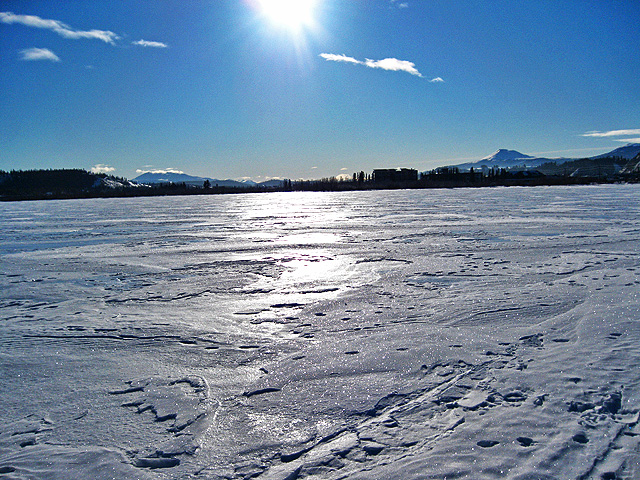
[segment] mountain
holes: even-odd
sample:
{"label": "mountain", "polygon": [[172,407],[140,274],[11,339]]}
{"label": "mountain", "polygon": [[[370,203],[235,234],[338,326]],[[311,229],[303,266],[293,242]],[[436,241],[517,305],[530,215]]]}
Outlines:
{"label": "mountain", "polygon": [[[524,154],[514,150],[500,149],[492,154],[478,161],[474,162],[452,165],[463,171],[468,170],[471,168],[477,169],[488,168],[505,168],[509,169],[518,168],[535,168],[548,163],[559,165],[569,162],[573,162],[582,159],[574,158],[554,158],[536,157]],[[640,154],[640,143],[631,143],[621,147],[617,148],[609,152],[589,158],[591,160],[597,160],[614,157],[630,160]]]}
{"label": "mountain", "polygon": [[640,151],[635,157],[628,162],[622,170],[622,173],[632,174],[636,174],[640,173]]}
{"label": "mountain", "polygon": [[247,179],[239,181],[229,179],[223,180],[205,177],[194,176],[183,173],[178,173],[168,172],[164,173],[150,172],[146,172],[131,180],[139,184],[152,185],[156,184],[169,183],[179,184],[184,183],[191,186],[197,186],[202,187],[205,181],[209,180],[211,187],[223,187],[242,188],[261,187],[268,188],[281,187],[284,181],[280,180],[271,180],[258,183]]}
{"label": "mountain", "polygon": [[210,183],[212,187],[228,187],[247,188],[255,186],[255,182],[249,181],[239,181],[228,179],[224,180],[214,179],[209,178]]}
{"label": "mountain", "polygon": [[496,163],[507,162],[511,162],[515,160],[535,158],[529,155],[526,155],[514,150],[500,149],[488,156],[481,159],[481,162],[485,162],[489,164]]}
{"label": "mountain", "polygon": [[486,168],[511,168],[520,167],[528,168],[537,166],[554,160],[548,158],[536,157],[519,152],[515,150],[499,149],[496,152],[478,161],[460,164],[454,166],[463,171],[472,168],[475,170]]}
{"label": "mountain", "polygon": [[183,173],[166,172],[162,173],[154,172],[145,172],[132,180],[134,183],[152,185],[166,183],[170,183],[179,184],[184,183],[191,186],[203,186],[204,182],[208,180],[212,187],[247,187],[254,186],[255,182],[241,182],[233,180],[222,180],[204,177],[194,176]]}
{"label": "mountain", "polygon": [[146,172],[131,180],[140,184],[150,184],[148,185],[164,183],[185,183],[191,185],[197,185],[202,186],[202,185],[206,179],[201,177],[193,176],[182,173],[168,172],[158,173],[160,172]]}
{"label": "mountain", "polygon": [[283,180],[276,179],[272,179],[267,181],[261,182],[257,185],[262,187],[269,188],[278,188],[283,186]]}
{"label": "mountain", "polygon": [[600,158],[611,157],[621,157],[627,160],[630,160],[640,154],[640,143],[630,143],[622,147],[617,148],[610,152],[590,158],[598,159]]}

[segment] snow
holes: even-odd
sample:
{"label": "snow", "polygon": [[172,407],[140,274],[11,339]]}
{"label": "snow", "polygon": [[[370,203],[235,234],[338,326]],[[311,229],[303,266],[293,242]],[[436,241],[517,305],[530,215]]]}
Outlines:
{"label": "snow", "polygon": [[319,193],[290,193],[2,203],[0,241],[0,478],[234,479],[568,479],[640,479],[640,374],[640,187],[636,185]]}
{"label": "snow", "polygon": [[503,149],[499,149],[489,156],[483,158],[481,161],[492,162],[496,162],[516,160],[523,159],[530,159],[535,157],[526,155],[514,150]]}

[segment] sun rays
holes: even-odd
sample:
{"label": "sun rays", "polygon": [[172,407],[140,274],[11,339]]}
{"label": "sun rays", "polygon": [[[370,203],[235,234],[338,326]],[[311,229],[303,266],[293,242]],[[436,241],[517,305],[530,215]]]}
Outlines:
{"label": "sun rays", "polygon": [[258,3],[261,12],[268,21],[272,24],[295,33],[310,27],[315,23],[315,16],[318,0],[259,0]]}

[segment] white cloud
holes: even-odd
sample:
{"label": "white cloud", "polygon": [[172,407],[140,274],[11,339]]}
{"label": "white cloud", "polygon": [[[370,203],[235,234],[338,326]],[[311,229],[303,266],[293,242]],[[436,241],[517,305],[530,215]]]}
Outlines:
{"label": "white cloud", "polygon": [[627,143],[640,143],[640,137],[636,138],[629,138],[619,139],[615,139],[615,141]]}
{"label": "white cloud", "polygon": [[367,67],[374,68],[378,68],[386,70],[395,71],[403,71],[411,74],[417,76],[422,77],[422,74],[415,68],[415,64],[409,61],[400,60],[395,58],[386,58],[382,60],[375,60],[367,59],[364,63]]}
{"label": "white cloud", "polygon": [[349,63],[367,66],[367,67],[392,71],[403,71],[419,77],[424,77],[416,68],[414,63],[409,61],[396,59],[397,58],[387,58],[380,60],[365,59],[365,61],[358,60],[352,57],[347,56],[343,54],[335,54],[323,53],[318,56],[328,61],[332,61]]}
{"label": "white cloud", "polygon": [[440,77],[436,77],[432,79],[429,81],[432,83],[444,83],[444,80]]}
{"label": "white cloud", "polygon": [[154,41],[150,41],[144,40],[140,40],[132,42],[132,44],[144,47],[166,48],[169,46],[166,43]]}
{"label": "white cloud", "polygon": [[115,171],[116,169],[113,167],[107,165],[101,164],[97,164],[91,168],[90,171],[95,174],[104,173],[110,173]]}
{"label": "white cloud", "polygon": [[391,7],[400,8],[408,8],[409,6],[408,2],[401,2],[397,0],[392,0],[390,1],[390,5]]}
{"label": "white cloud", "polygon": [[50,50],[46,48],[37,48],[33,48],[25,49],[20,51],[21,56],[22,55],[21,59],[27,61],[47,60],[49,61],[58,62],[62,61],[55,53]]}
{"label": "white cloud", "polygon": [[352,57],[349,57],[343,54],[340,55],[334,54],[321,53],[323,54],[318,55],[328,61],[346,62],[349,63],[358,64],[362,64],[364,63]]}
{"label": "white cloud", "polygon": [[0,22],[8,24],[12,24],[16,23],[32,27],[50,30],[65,38],[74,39],[79,39],[83,38],[90,39],[97,39],[113,45],[115,41],[121,37],[110,31],[93,29],[88,31],[74,30],[69,26],[57,20],[43,19],[37,16],[29,15],[17,15],[11,12],[0,12]]}
{"label": "white cloud", "polygon": [[581,135],[587,137],[608,137],[621,136],[640,135],[640,129],[625,129],[621,130],[614,130],[602,132],[596,131],[588,132]]}

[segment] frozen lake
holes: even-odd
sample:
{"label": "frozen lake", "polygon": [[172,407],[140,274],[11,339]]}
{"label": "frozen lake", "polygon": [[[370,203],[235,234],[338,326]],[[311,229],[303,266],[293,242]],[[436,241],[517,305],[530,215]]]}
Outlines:
{"label": "frozen lake", "polygon": [[76,479],[297,479],[640,479],[640,185],[607,186],[262,194],[0,203],[0,478]]}

